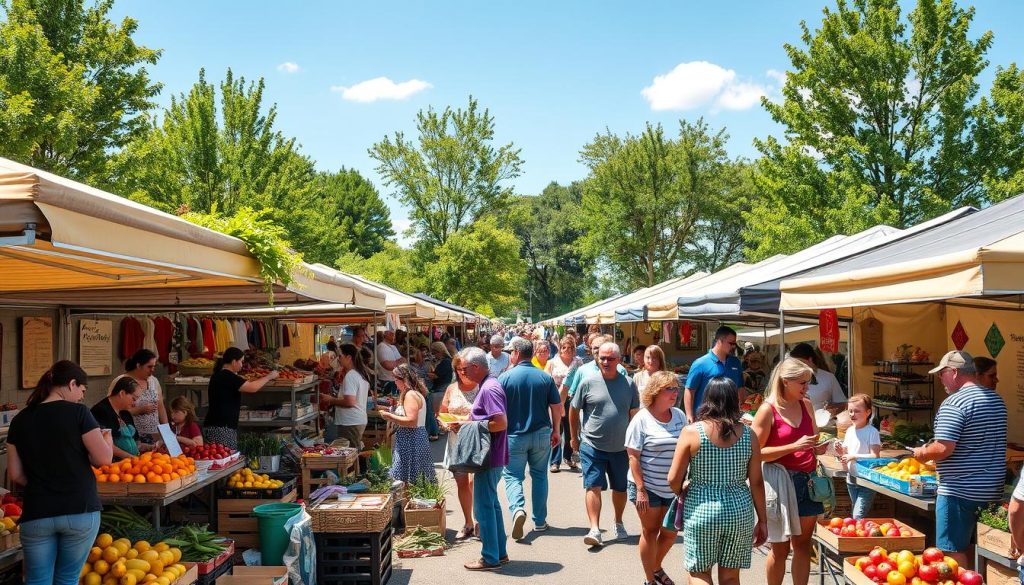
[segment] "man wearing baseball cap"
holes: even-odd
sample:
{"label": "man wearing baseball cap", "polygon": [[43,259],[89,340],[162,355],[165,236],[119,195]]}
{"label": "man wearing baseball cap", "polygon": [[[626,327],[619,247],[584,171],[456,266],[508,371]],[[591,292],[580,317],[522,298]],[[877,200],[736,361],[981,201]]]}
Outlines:
{"label": "man wearing baseball cap", "polygon": [[965,563],[978,510],[1002,498],[1006,469],[1007,411],[1004,401],[995,391],[979,384],[973,358],[964,351],[951,351],[944,355],[939,364],[929,372],[936,375],[951,395],[941,403],[935,419],[934,441],[913,450],[914,457],[920,461],[935,460],[940,480],[936,505],[936,546],[961,563]]}

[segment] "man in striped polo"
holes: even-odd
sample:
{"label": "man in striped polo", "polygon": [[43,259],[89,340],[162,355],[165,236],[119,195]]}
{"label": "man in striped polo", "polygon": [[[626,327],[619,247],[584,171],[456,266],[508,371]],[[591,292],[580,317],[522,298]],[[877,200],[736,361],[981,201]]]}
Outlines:
{"label": "man in striped polo", "polygon": [[940,480],[936,505],[936,547],[946,551],[962,565],[966,562],[978,510],[1002,498],[1006,469],[1007,411],[1004,401],[994,390],[979,384],[973,359],[967,352],[950,351],[930,373],[936,374],[951,396],[941,403],[935,419],[934,441],[914,450],[914,457],[920,461],[935,460]]}

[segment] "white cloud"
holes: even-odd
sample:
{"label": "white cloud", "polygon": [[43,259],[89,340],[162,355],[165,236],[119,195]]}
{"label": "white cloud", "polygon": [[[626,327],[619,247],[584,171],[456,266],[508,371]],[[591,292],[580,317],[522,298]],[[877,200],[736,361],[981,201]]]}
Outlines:
{"label": "white cloud", "polygon": [[285,62],[277,65],[277,70],[280,72],[289,74],[298,72],[300,70],[300,66],[296,63],[292,62]]}
{"label": "white cloud", "polygon": [[332,86],[330,91],[342,94],[343,100],[364,103],[370,103],[381,100],[405,100],[417,93],[433,87],[430,83],[415,79],[397,83],[386,77],[379,77],[358,83],[350,87],[340,86]]}
{"label": "white cloud", "polygon": [[[650,86],[643,88],[641,93],[654,111],[669,110],[688,110],[711,106],[713,111],[722,110],[744,110],[757,106],[762,96],[770,95],[773,89],[770,85],[747,80],[739,80],[737,72],[706,61],[695,61],[678,64],[670,73],[656,76]],[[785,73],[777,70],[768,70],[764,75],[781,85],[785,78]]]}

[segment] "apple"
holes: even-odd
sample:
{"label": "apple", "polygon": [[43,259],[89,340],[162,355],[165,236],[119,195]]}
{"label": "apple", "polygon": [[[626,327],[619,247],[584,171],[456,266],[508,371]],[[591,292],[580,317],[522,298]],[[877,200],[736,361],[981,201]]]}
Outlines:
{"label": "apple", "polygon": [[890,529],[886,536],[891,537],[898,537],[902,536],[902,534],[899,528],[893,527],[894,528]]}
{"label": "apple", "polygon": [[840,536],[842,536],[841,532],[842,532],[840,528],[834,527],[830,528],[829,531],[835,535]]}
{"label": "apple", "polygon": [[850,525],[845,525],[841,530],[842,536],[847,537],[852,537],[856,536],[856,528]]}
{"label": "apple", "polygon": [[929,564],[942,561],[944,557],[943,553],[940,549],[932,547],[933,548],[928,548],[923,551],[922,556],[924,561]]}
{"label": "apple", "polygon": [[882,523],[879,527],[883,534],[883,535],[887,535],[889,530],[893,529],[893,524],[888,522],[884,522],[886,523]]}
{"label": "apple", "polygon": [[843,525],[846,526],[855,525],[856,521],[852,518],[850,517],[846,517],[848,518],[843,519]]}
{"label": "apple", "polygon": [[892,563],[887,560],[876,565],[876,568],[880,575],[884,575],[888,576],[890,572],[896,571],[896,566]]}
{"label": "apple", "polygon": [[882,547],[876,547],[870,551],[868,555],[874,565],[877,565],[882,562],[887,560],[887,552]]}
{"label": "apple", "polygon": [[883,535],[882,533],[877,526],[876,527],[872,527],[868,533],[869,537],[882,537]]}
{"label": "apple", "polygon": [[947,563],[943,562],[936,562],[931,564],[938,572],[939,579],[943,581],[952,579],[954,577],[955,573]]}
{"label": "apple", "polygon": [[965,570],[959,577],[959,582],[964,585],[982,585],[983,581],[982,576],[978,573],[974,571],[969,570]]}
{"label": "apple", "polygon": [[954,558],[947,556],[943,556],[943,562],[949,566],[954,576],[957,574],[957,570],[959,566],[958,562]]}
{"label": "apple", "polygon": [[831,528],[841,528],[845,525],[843,519],[837,517],[833,517],[829,522],[828,526]]}
{"label": "apple", "polygon": [[866,537],[868,533],[864,531],[866,530],[861,529],[857,529],[856,534],[857,537]]}

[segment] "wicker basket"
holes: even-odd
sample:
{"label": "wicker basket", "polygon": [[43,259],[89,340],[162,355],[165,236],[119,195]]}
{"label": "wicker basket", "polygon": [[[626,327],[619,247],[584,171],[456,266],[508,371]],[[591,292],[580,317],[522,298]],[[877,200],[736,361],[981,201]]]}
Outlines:
{"label": "wicker basket", "polygon": [[[313,533],[375,533],[383,531],[392,519],[393,507],[393,502],[390,494],[372,494],[364,496],[358,496],[355,502],[328,501],[307,509],[312,519]],[[370,508],[353,506],[360,498],[381,497],[385,498],[381,506]]]}
{"label": "wicker basket", "polygon": [[181,376],[212,376],[213,372],[214,364],[212,363],[207,366],[194,366],[178,365],[178,370]]}

